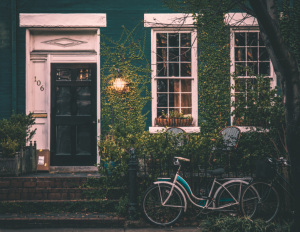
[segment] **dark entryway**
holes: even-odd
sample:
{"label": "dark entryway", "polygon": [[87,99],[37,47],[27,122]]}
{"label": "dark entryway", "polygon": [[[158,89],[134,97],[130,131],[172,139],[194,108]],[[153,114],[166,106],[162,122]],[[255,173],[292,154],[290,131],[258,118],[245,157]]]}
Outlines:
{"label": "dark entryway", "polygon": [[96,135],[97,131],[96,116],[96,64],[51,64],[51,151],[51,166],[93,166],[96,162],[96,152],[97,154],[96,144],[97,140]]}

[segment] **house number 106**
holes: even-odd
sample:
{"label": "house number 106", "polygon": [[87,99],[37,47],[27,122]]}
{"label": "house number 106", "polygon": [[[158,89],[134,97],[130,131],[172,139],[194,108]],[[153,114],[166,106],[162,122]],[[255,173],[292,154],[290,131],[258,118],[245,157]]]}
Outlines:
{"label": "house number 106", "polygon": [[[38,83],[37,84],[37,86],[40,86],[41,85],[41,81],[40,80],[36,80],[36,76],[33,78],[35,78],[34,82]],[[44,90],[43,84],[40,88],[41,91],[45,91]]]}

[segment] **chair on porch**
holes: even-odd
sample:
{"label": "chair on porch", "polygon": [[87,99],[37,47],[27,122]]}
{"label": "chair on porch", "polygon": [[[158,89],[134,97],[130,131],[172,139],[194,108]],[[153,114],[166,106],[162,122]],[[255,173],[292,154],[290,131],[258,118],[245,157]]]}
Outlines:
{"label": "chair on porch", "polygon": [[221,153],[220,158],[220,162],[222,162],[223,154],[225,153],[226,155],[228,167],[230,167],[231,163],[230,162],[230,156],[232,152],[236,152],[236,151],[241,134],[241,132],[239,128],[234,126],[229,126],[224,128],[219,132],[219,133],[223,140],[221,147],[215,147],[212,149],[213,151],[210,155],[209,160],[209,164],[211,165],[215,165],[210,163],[212,157],[214,152],[215,153],[217,152]]}

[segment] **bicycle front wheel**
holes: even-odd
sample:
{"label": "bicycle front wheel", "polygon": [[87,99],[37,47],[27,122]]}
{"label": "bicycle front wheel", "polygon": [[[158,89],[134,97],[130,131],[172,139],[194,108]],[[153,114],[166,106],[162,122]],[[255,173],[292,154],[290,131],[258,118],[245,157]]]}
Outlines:
{"label": "bicycle front wheel", "polygon": [[267,222],[269,222],[275,218],[279,210],[280,203],[280,199],[277,191],[273,186],[266,182],[262,181],[256,181],[251,184],[247,186],[243,193],[241,197],[241,210],[244,216],[246,216],[252,219],[260,218]]}
{"label": "bicycle front wheel", "polygon": [[182,196],[180,192],[174,187],[172,194],[169,199],[163,207],[162,203],[166,200],[169,195],[171,191],[172,186],[164,184],[159,185],[154,185],[147,189],[142,198],[142,213],[149,222],[156,225],[163,226],[169,226],[175,223],[180,217],[183,212],[184,206],[184,201]]}

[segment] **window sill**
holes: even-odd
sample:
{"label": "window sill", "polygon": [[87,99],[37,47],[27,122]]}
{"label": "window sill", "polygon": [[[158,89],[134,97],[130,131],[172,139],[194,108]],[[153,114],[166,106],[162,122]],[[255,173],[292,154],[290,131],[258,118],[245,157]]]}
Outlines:
{"label": "window sill", "polygon": [[267,128],[266,130],[264,130],[260,127],[258,126],[235,126],[240,129],[241,133],[244,133],[252,131],[257,131],[257,128],[259,128],[259,132],[268,132]]}
{"label": "window sill", "polygon": [[[176,127],[179,128],[183,130],[187,133],[199,133],[200,131],[200,127]],[[164,127],[149,127],[149,130],[150,134],[158,133],[163,132],[166,128]],[[172,127],[167,127],[167,128],[171,128]]]}

